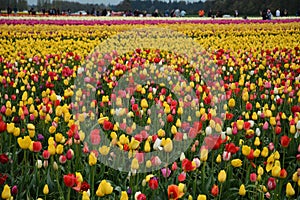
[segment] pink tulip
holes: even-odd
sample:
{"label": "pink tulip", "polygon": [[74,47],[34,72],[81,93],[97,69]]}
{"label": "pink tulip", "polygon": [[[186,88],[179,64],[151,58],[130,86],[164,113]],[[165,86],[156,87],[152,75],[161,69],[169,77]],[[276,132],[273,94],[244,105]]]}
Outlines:
{"label": "pink tulip", "polygon": [[267,121],[263,124],[263,128],[262,126],[263,130],[267,130],[269,127],[269,125]]}
{"label": "pink tulip", "polygon": [[164,178],[165,177],[166,178],[170,176],[171,172],[172,171],[168,168],[163,168],[162,167],[161,172]]}

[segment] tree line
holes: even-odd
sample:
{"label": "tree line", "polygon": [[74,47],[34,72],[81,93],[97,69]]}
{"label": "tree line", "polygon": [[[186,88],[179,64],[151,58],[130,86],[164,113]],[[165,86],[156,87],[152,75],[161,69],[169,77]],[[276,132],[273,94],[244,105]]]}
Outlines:
{"label": "tree line", "polygon": [[[235,10],[237,10],[240,16],[258,16],[260,12],[266,9],[270,9],[275,15],[275,10],[279,9],[282,10],[286,9],[289,15],[294,15],[298,12],[299,15],[300,4],[300,0],[228,0],[212,0],[200,1],[192,3],[189,3],[185,1],[171,1],[167,2],[158,0],[124,0],[117,5],[109,5],[105,6],[104,4],[83,4],[75,2],[60,0],[37,0],[37,4],[32,7],[37,11],[53,9],[64,10],[68,10],[71,12],[75,12],[83,9],[89,13],[95,13],[91,11],[101,11],[105,9],[116,11],[133,11],[137,10],[149,13],[153,13],[157,8],[162,15],[166,10],[170,11],[176,9],[185,10],[188,15],[197,15],[199,10],[204,10],[207,17],[209,9],[214,13],[220,12],[224,14],[234,15]],[[0,10],[6,10],[9,6],[12,11],[16,10],[18,11],[29,10],[33,5],[28,5],[27,0],[0,0]]]}

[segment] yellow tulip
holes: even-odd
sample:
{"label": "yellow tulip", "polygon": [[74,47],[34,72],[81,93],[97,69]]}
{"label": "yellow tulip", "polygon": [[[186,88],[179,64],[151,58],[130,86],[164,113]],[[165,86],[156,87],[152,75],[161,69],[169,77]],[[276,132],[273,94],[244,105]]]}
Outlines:
{"label": "yellow tulip", "polygon": [[197,200],[206,200],[207,199],[206,195],[202,194],[199,194],[197,198]]}
{"label": "yellow tulip", "polygon": [[170,153],[173,149],[173,143],[171,139],[169,138],[168,137],[165,141],[165,143],[163,147],[164,147],[164,151],[168,153]]}
{"label": "yellow tulip", "polygon": [[142,99],[141,102],[141,107],[144,108],[148,108],[148,103],[146,99]]}
{"label": "yellow tulip", "polygon": [[260,165],[257,170],[257,174],[259,175],[263,175],[264,171],[264,170]]}
{"label": "yellow tulip", "polygon": [[230,100],[229,98],[228,105],[231,109],[232,108],[235,107],[235,103],[236,105],[235,100],[236,99],[231,98]]}
{"label": "yellow tulip", "polygon": [[128,200],[129,199],[128,195],[126,191],[122,191],[121,194],[120,200]]}
{"label": "yellow tulip", "polygon": [[218,180],[221,184],[222,183],[226,181],[226,174],[225,170],[221,170],[218,175]]}
{"label": "yellow tulip", "polygon": [[88,162],[90,166],[92,166],[96,164],[97,163],[97,159],[94,153],[92,151],[89,155],[89,159]]}
{"label": "yellow tulip", "polygon": [[292,179],[294,182],[298,182],[298,178],[300,180],[298,177],[298,172],[295,172],[292,177]]}
{"label": "yellow tulip", "polygon": [[221,160],[221,155],[219,153],[216,159],[216,162],[219,163],[221,163],[222,159]]}
{"label": "yellow tulip", "polygon": [[96,195],[99,197],[103,197],[103,196],[111,194],[113,192],[113,188],[110,183],[105,180],[102,180],[100,183],[96,192]]}
{"label": "yellow tulip", "polygon": [[46,183],[43,189],[43,194],[46,195],[49,193],[49,189],[47,184]]}
{"label": "yellow tulip", "polygon": [[250,153],[251,149],[252,148],[246,145],[243,145],[242,148],[242,153],[244,156],[248,156]]}
{"label": "yellow tulip", "polygon": [[254,143],[255,146],[259,146],[260,145],[260,141],[259,137],[256,137]]}
{"label": "yellow tulip", "polygon": [[242,165],[242,161],[239,159],[234,159],[231,161],[231,165],[235,167],[241,167]]}
{"label": "yellow tulip", "polygon": [[10,134],[14,132],[15,126],[15,125],[12,121],[11,123],[7,123],[7,129],[6,129],[9,134],[10,132]]}
{"label": "yellow tulip", "polygon": [[290,197],[295,195],[295,191],[291,184],[289,182],[286,186],[286,196]]}
{"label": "yellow tulip", "polygon": [[82,198],[82,200],[90,200],[90,198],[88,192],[84,191],[83,191],[82,195],[83,193]]}
{"label": "yellow tulip", "polygon": [[237,120],[237,126],[238,130],[242,130],[244,125],[244,121],[242,120]]}
{"label": "yellow tulip", "polygon": [[255,149],[253,153],[253,155],[255,158],[259,157],[260,153],[260,150],[259,149]]}
{"label": "yellow tulip", "polygon": [[269,153],[269,151],[267,147],[264,147],[261,153],[262,158],[263,157],[267,157]]}
{"label": "yellow tulip", "polygon": [[279,177],[281,169],[279,166],[275,166],[273,167],[271,172],[273,177]]}
{"label": "yellow tulip", "polygon": [[78,182],[82,183],[83,182],[83,178],[81,173],[80,172],[76,172],[75,175]]}
{"label": "yellow tulip", "polygon": [[3,189],[2,193],[1,194],[2,199],[8,199],[12,196],[11,195],[10,187],[6,184]]}
{"label": "yellow tulip", "polygon": [[58,144],[56,147],[56,152],[59,156],[60,155],[63,153],[64,147],[62,144]]}
{"label": "yellow tulip", "polygon": [[29,136],[25,136],[24,139],[23,139],[19,137],[17,140],[18,143],[22,150],[23,148],[24,150],[29,148],[31,143],[31,140]]}
{"label": "yellow tulip", "polygon": [[13,134],[16,138],[17,137],[20,135],[20,128],[19,127],[15,127],[14,130]]}
{"label": "yellow tulip", "polygon": [[244,184],[242,184],[239,189],[239,195],[244,196],[245,196],[246,192],[246,190]]}

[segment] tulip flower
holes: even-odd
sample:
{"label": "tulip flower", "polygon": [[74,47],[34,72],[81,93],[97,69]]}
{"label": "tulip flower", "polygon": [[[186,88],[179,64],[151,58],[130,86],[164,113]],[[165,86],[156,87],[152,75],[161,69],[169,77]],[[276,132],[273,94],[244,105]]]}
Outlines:
{"label": "tulip flower", "polygon": [[218,175],[218,180],[221,184],[222,183],[226,181],[226,172],[223,170],[221,170]]}
{"label": "tulip flower", "polygon": [[207,199],[206,195],[202,194],[200,194],[197,196],[197,200],[206,200]]}
{"label": "tulip flower", "polygon": [[100,183],[96,192],[96,195],[99,197],[103,197],[103,196],[111,194],[113,192],[113,188],[110,183],[105,180],[102,180]]}
{"label": "tulip flower", "polygon": [[257,178],[257,177],[256,173],[251,173],[250,176],[250,181],[252,182],[256,182]]}
{"label": "tulip flower", "polygon": [[270,177],[269,179],[268,177],[267,186],[269,190],[275,190],[276,186],[276,179],[272,177]]}
{"label": "tulip flower", "polygon": [[129,199],[128,195],[126,191],[122,191],[121,194],[120,200],[128,200]]}
{"label": "tulip flower", "polygon": [[12,196],[11,195],[10,187],[6,184],[3,189],[2,193],[1,194],[1,198],[4,199],[8,199]]}
{"label": "tulip flower", "polygon": [[92,166],[96,164],[97,163],[97,159],[94,152],[92,152],[89,154],[89,158],[88,161],[90,166]]}
{"label": "tulip flower", "polygon": [[234,159],[231,161],[231,165],[235,167],[241,167],[242,165],[242,161],[239,159]]}
{"label": "tulip flower", "polygon": [[211,189],[211,193],[214,197],[218,196],[219,190],[218,186],[214,184],[212,188]]}
{"label": "tulip flower", "polygon": [[282,146],[285,148],[287,148],[290,142],[290,138],[288,136],[284,135],[285,136],[282,136],[280,141]]}
{"label": "tulip flower", "polygon": [[176,185],[169,185],[168,188],[168,199],[171,200],[176,200],[180,198],[184,195],[184,193],[179,191],[179,187]]}
{"label": "tulip flower", "polygon": [[47,184],[45,184],[43,190],[43,194],[45,195],[49,194],[49,189]]}
{"label": "tulip flower", "polygon": [[[90,198],[88,192],[84,191],[83,190],[82,196],[82,200],[90,200]],[[124,200],[126,200],[125,198]]]}
{"label": "tulip flower", "polygon": [[294,196],[295,195],[295,191],[291,184],[289,182],[286,186],[286,196],[289,197]]}
{"label": "tulip flower", "polygon": [[149,187],[153,190],[156,190],[158,187],[158,179],[156,177],[152,177],[149,181],[148,183]]}
{"label": "tulip flower", "polygon": [[239,189],[239,195],[244,196],[246,195],[246,190],[244,184],[242,184]]}
{"label": "tulip flower", "polygon": [[24,138],[20,138],[20,136],[17,140],[18,143],[21,148],[24,149],[24,150],[29,148],[31,143],[31,140],[29,136],[24,136]]}

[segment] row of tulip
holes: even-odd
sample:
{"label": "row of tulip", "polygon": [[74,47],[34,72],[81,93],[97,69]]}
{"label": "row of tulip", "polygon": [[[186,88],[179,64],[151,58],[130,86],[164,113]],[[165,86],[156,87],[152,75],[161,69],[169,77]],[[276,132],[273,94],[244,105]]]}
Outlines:
{"label": "row of tulip", "polygon": [[284,23],[299,22],[300,19],[296,17],[286,18],[277,18],[271,21],[261,20],[263,19],[251,18],[247,19],[247,20],[239,18],[222,19],[202,18],[148,18],[139,18],[111,17],[76,17],[69,17],[71,16],[63,17],[33,17],[12,17],[0,17],[0,24],[9,24],[13,25],[20,24],[32,25],[41,24],[64,25],[68,24],[69,25],[111,25],[134,24],[152,25],[157,24],[183,24],[187,23],[200,24],[240,24],[260,23],[258,24],[267,23]]}
{"label": "row of tulip", "polygon": [[[188,52],[184,39],[180,37],[166,44],[151,44],[166,38],[173,39],[166,31],[155,33],[154,41],[142,40],[153,49],[123,48],[113,35],[123,32],[131,38],[137,37],[131,32],[123,31],[136,29],[124,25],[107,27],[89,26],[64,26],[65,30],[53,25],[41,25],[30,27],[23,25],[10,26],[1,24],[1,30],[0,71],[1,93],[0,124],[0,190],[2,199],[94,199],[98,198],[111,199],[236,199],[240,198],[253,199],[291,199],[299,197],[300,185],[300,145],[299,141],[300,127],[300,52],[298,38],[299,23],[255,24],[204,25],[211,33],[202,33],[199,25],[169,25],[171,30],[180,32],[191,37],[206,50],[205,56],[177,54],[171,49],[183,49]],[[209,81],[216,75],[222,78],[218,83]],[[130,85],[147,78],[146,84]],[[100,47],[89,53],[102,41]],[[105,48],[110,51],[104,52],[98,50]],[[151,110],[156,104],[158,111]],[[159,30],[165,30],[165,26],[161,25]],[[128,77],[123,84],[122,77]],[[187,141],[191,141],[185,150]],[[238,45],[242,40],[246,43]],[[178,73],[182,75],[174,79]]]}

